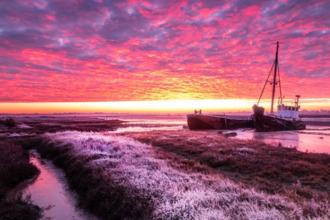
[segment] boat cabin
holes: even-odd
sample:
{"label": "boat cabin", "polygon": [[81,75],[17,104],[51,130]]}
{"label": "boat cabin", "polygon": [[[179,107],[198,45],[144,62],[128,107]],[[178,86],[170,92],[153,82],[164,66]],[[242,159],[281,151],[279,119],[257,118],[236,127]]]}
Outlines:
{"label": "boat cabin", "polygon": [[292,119],[299,119],[299,112],[300,106],[298,105],[299,101],[299,95],[296,95],[295,104],[294,106],[290,106],[282,104],[279,104],[277,107],[277,116],[281,118]]}

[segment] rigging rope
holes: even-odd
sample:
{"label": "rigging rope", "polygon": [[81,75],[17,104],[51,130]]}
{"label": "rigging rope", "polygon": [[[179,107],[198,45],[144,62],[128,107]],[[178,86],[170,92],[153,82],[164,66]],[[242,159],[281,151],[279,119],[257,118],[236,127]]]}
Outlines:
{"label": "rigging rope", "polygon": [[258,105],[262,96],[267,83],[270,75],[273,69],[275,62],[275,60],[272,66],[268,76],[265,83],[263,88],[262,91],[262,92],[257,103],[257,105]]}
{"label": "rigging rope", "polygon": [[279,83],[280,93],[281,103],[281,105],[283,100],[282,97],[281,86],[280,73],[279,66],[279,62],[278,64],[278,69]]}

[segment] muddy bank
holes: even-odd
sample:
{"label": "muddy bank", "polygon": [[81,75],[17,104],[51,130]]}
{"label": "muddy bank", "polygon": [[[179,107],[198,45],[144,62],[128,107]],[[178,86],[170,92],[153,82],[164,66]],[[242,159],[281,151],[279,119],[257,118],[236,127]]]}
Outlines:
{"label": "muddy bank", "polygon": [[43,157],[51,159],[54,163],[65,171],[70,187],[78,193],[81,206],[104,219],[138,218],[143,219],[199,219],[203,217],[227,219],[250,219],[261,218],[288,219],[311,218],[315,217],[324,218],[330,218],[329,207],[329,155],[304,154],[295,150],[280,147],[276,148],[257,142],[229,139],[221,135],[204,132],[178,131],[156,131],[152,132],[119,134],[83,132],[64,132],[52,134],[47,134],[37,138],[31,138],[24,141],[24,148],[36,148]]}
{"label": "muddy bank", "polygon": [[29,162],[29,154],[18,145],[8,140],[4,141],[0,141],[0,219],[38,219],[42,217],[43,210],[32,202],[29,197],[30,196],[24,197],[19,193],[8,196],[8,192],[24,181],[25,181],[38,175],[39,171],[36,167]]}

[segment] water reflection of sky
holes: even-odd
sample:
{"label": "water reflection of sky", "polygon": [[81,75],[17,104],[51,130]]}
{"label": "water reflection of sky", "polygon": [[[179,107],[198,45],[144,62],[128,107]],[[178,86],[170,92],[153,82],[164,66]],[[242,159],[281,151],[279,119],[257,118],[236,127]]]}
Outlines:
{"label": "water reflection of sky", "polygon": [[162,126],[156,127],[152,126],[148,127],[135,126],[133,127],[127,127],[119,128],[115,131],[108,132],[110,133],[114,133],[131,132],[143,132],[157,130],[181,130],[184,128],[181,126]]}
{"label": "water reflection of sky", "polygon": [[49,210],[45,211],[45,215],[43,219],[61,220],[66,219],[82,219],[80,220],[89,219],[98,219],[93,216],[87,213],[81,209],[76,207],[74,195],[69,191],[67,187],[67,183],[65,179],[65,174],[60,170],[54,166],[51,162],[43,160],[42,161],[36,157],[31,157],[31,161],[40,171],[40,175],[31,183],[26,186],[25,185],[19,186],[24,189],[22,194],[25,196],[30,194],[32,199],[34,203],[41,207],[45,207],[51,204],[52,208]]}
{"label": "water reflection of sky", "polygon": [[296,147],[300,151],[305,152],[326,153],[330,153],[330,149],[328,143],[330,139],[330,132],[324,133],[317,133],[303,131],[307,133],[302,133],[299,131],[290,131],[268,132],[256,132],[253,130],[244,130],[240,129],[236,131],[238,133],[237,138],[246,139],[251,139],[271,144],[277,146],[280,142],[283,146],[290,147]]}
{"label": "water reflection of sky", "polygon": [[[296,147],[299,151],[306,152],[326,153],[330,153],[330,147],[328,143],[330,139],[330,126],[325,126],[307,125],[307,129],[302,131],[290,131],[268,132],[255,132],[254,129],[242,129],[234,130],[237,134],[236,138],[245,139],[250,139],[264,142],[270,144],[278,146],[280,142],[282,146],[291,147]],[[182,127],[187,125],[186,118],[178,117],[172,119],[167,117],[161,118],[147,118],[142,119],[126,119],[128,123],[136,126],[124,128],[120,128],[115,132],[127,132],[138,131],[142,132],[156,130],[180,130],[185,129]],[[140,124],[145,126],[137,126]],[[145,125],[151,125],[146,127]]]}
{"label": "water reflection of sky", "polygon": [[186,123],[186,121],[183,121],[179,119],[180,120],[148,120],[144,119],[136,120],[138,119],[134,119],[132,120],[125,120],[126,122],[126,124],[162,124],[166,125],[175,124],[182,125]]}
{"label": "water reflection of sky", "polygon": [[[297,147],[298,150],[305,152],[305,151],[321,153],[330,153],[330,126],[307,125],[306,130],[300,131],[289,131],[260,133],[254,132],[254,129],[249,130],[243,129],[235,130],[238,134],[236,138],[247,139],[251,139],[277,145],[280,143],[284,146],[290,147]],[[90,117],[106,120],[118,119],[126,122],[129,127],[123,128],[118,128],[117,132],[131,132],[136,131],[145,132],[155,130],[180,130],[185,129],[182,127],[187,125],[186,115],[137,115],[133,114],[112,116],[108,114],[98,115],[92,114]],[[303,118],[303,121],[307,121],[330,122],[330,118]],[[72,118],[72,114],[68,117]],[[64,116],[57,116],[60,118]],[[13,136],[17,134],[12,134]]]}

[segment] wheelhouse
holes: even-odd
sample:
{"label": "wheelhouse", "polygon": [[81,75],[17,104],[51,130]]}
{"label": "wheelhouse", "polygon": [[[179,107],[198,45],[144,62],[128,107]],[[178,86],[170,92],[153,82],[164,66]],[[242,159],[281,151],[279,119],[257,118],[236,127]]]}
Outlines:
{"label": "wheelhouse", "polygon": [[292,106],[281,104],[279,103],[277,107],[277,116],[281,118],[292,119],[299,119],[299,112],[300,106],[297,104],[299,104],[299,100],[300,96],[298,95],[296,95],[295,104],[296,105]]}

